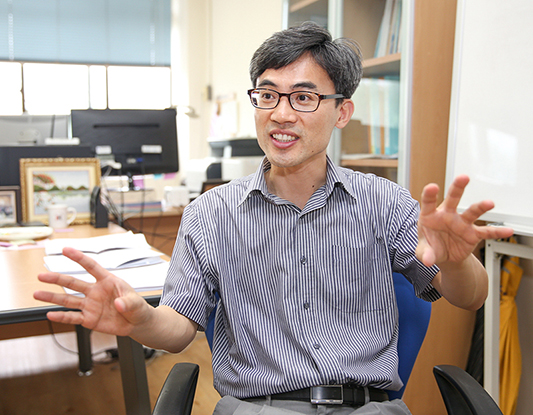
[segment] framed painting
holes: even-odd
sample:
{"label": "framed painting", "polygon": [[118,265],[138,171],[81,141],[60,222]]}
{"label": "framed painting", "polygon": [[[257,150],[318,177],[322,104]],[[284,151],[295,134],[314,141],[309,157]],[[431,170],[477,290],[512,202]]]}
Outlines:
{"label": "framed painting", "polygon": [[90,223],[90,201],[92,189],[100,183],[100,167],[99,160],[95,158],[70,158],[34,159],[20,159],[20,174],[22,209],[22,217],[25,222],[39,222],[48,223],[47,207],[52,204],[64,204],[77,210],[75,224]]}
{"label": "framed painting", "polygon": [[0,186],[0,226],[11,225],[15,225],[22,221],[20,191],[20,186]]}

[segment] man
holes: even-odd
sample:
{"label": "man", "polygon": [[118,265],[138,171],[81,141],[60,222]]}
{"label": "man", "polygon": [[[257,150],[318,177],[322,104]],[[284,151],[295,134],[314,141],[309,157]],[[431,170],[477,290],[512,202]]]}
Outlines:
{"label": "man", "polygon": [[[512,229],[474,226],[474,220],[494,206],[490,201],[479,202],[460,215],[455,211],[469,178],[457,177],[442,205],[437,208],[438,186],[429,184],[423,191],[421,211],[406,190],[384,179],[339,168],[327,158],[326,150],[333,128],[343,128],[349,121],[355,106],[350,99],[361,77],[361,61],[356,45],[348,40],[332,41],[328,31],[309,23],[273,35],[255,52],[250,68],[253,88],[249,93],[254,110],[258,141],[267,156],[257,173],[216,188],[200,197],[185,208],[160,306],[154,309],[124,283],[75,250],[65,249],[64,254],[84,266],[98,280],[94,285],[53,273],[40,274],[39,279],[85,293],[85,298],[36,291],[35,298],[80,310],[76,312],[49,312],[50,320],[83,325],[94,330],[129,336],[151,347],[179,353],[192,341],[198,329],[204,328],[219,296],[213,350],[214,385],[223,397],[217,406],[216,413],[251,413],[275,411],[307,413],[406,414],[410,413],[401,400],[386,401],[385,389],[399,389],[402,385],[397,373],[397,314],[391,272],[401,272],[411,281],[418,296],[431,301],[443,296],[454,305],[473,310],[481,307],[487,294],[487,273],[471,253],[481,239],[511,236]],[[309,402],[310,386],[344,384],[345,393],[367,398],[339,405],[326,405]]]}

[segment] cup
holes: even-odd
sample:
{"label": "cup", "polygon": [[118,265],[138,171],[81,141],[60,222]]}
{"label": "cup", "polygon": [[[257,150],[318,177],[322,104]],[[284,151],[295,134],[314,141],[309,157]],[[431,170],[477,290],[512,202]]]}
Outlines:
{"label": "cup", "polygon": [[49,205],[47,209],[48,210],[49,226],[55,229],[59,229],[66,228],[75,220],[77,213],[76,209],[63,204],[56,204],[52,205]]}

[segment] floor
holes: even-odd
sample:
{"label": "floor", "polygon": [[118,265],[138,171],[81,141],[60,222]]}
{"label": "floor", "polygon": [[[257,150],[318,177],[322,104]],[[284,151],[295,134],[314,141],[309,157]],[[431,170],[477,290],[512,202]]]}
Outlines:
{"label": "floor", "polygon": [[[78,358],[75,333],[72,332],[0,341],[0,415],[60,415],[64,414],[89,415],[121,415],[125,413],[120,372],[118,362],[110,358],[104,350],[116,348],[116,341],[114,336],[92,333],[93,358],[95,362],[93,373],[89,376],[79,376],[77,369]],[[200,333],[188,349],[178,355],[157,351],[153,357],[147,360],[147,372],[152,408],[167,374],[175,363],[182,361],[194,362],[200,364],[200,375],[192,415],[211,415],[219,396],[212,386],[211,354],[204,335]]]}

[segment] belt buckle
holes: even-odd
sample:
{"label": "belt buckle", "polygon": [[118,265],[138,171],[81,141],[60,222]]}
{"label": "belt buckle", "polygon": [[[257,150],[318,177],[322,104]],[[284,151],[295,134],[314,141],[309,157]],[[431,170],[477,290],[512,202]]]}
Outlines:
{"label": "belt buckle", "polygon": [[343,385],[322,385],[320,386],[311,387],[311,400],[310,398],[312,404],[343,404]]}

